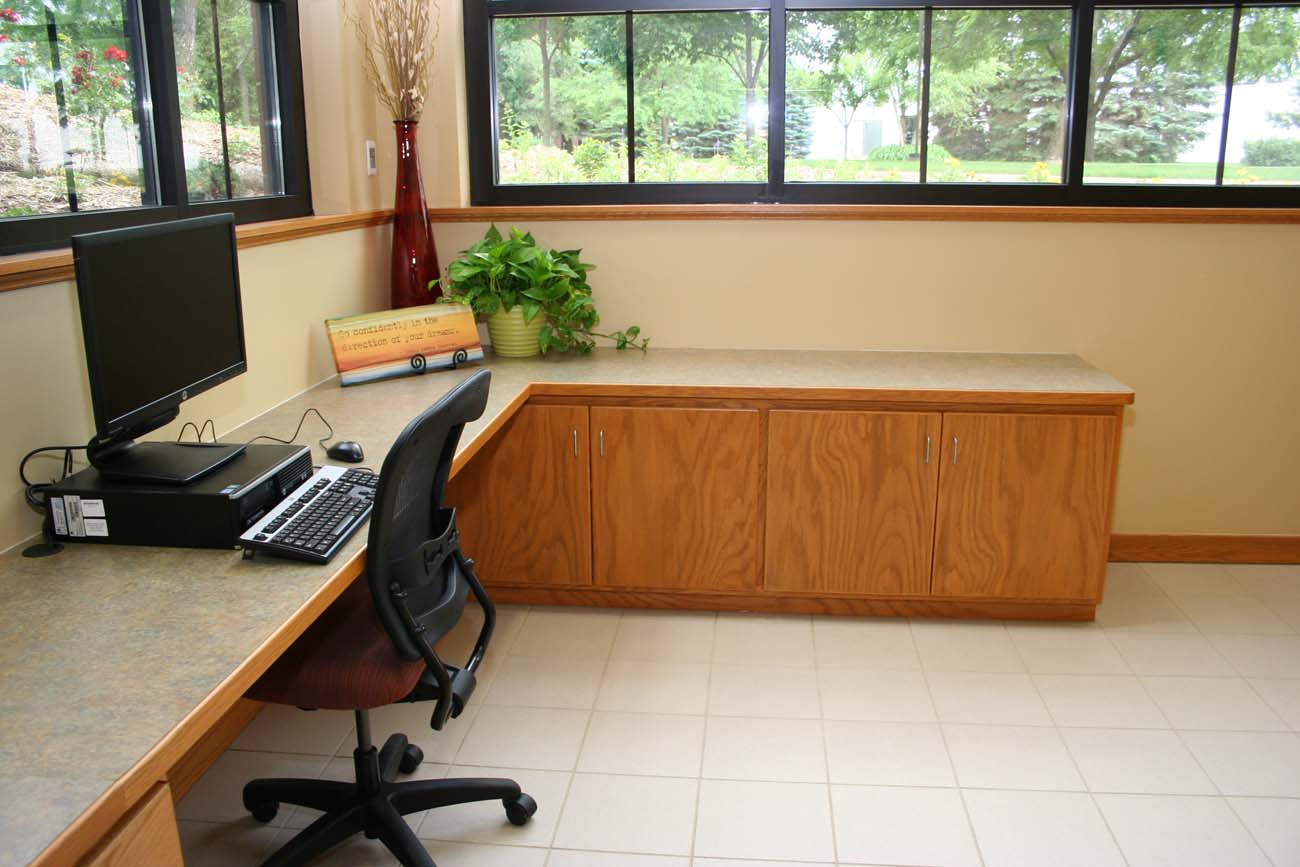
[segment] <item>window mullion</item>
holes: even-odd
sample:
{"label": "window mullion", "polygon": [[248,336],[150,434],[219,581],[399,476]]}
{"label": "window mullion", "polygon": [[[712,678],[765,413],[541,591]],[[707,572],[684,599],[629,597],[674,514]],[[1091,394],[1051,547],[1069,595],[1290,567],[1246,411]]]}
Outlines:
{"label": "window mullion", "polygon": [[1076,192],[1082,189],[1086,151],[1089,109],[1092,89],[1091,59],[1094,25],[1094,3],[1090,0],[1076,0],[1072,13],[1068,94],[1069,106],[1063,121],[1066,125],[1066,146],[1063,161],[1064,181],[1067,188]]}
{"label": "window mullion", "polygon": [[139,3],[132,0],[123,0],[123,14],[127,30],[126,34],[131,56],[138,60],[132,64],[132,70],[136,97],[133,102],[132,111],[141,142],[142,170],[145,188],[145,199],[151,204],[163,204],[159,184],[157,151],[159,144],[152,113],[146,109],[145,97],[151,93],[148,66],[151,60],[144,33],[143,11]]}
{"label": "window mullion", "polygon": [[636,183],[636,127],[635,104],[635,75],[634,30],[633,13],[629,10],[625,15],[625,67],[626,89],[626,134],[628,183]]}
{"label": "window mullion", "polygon": [[184,164],[179,98],[170,3],[141,3],[141,14],[147,48],[147,58],[151,97],[160,204],[178,207],[180,216],[185,216],[188,203]]}
{"label": "window mullion", "polygon": [[1215,185],[1222,186],[1224,178],[1231,108],[1237,58],[1242,11],[1241,3],[1234,6],[1226,72],[1225,89]]}
{"label": "window mullion", "polygon": [[768,196],[774,200],[779,200],[784,196],[785,164],[786,72],[786,53],[787,49],[786,30],[787,18],[785,0],[771,0],[768,25],[769,39],[768,120],[767,140],[768,144]]}
{"label": "window mullion", "polygon": [[928,143],[931,71],[933,7],[926,6],[923,15],[920,80],[917,135],[920,142],[919,169],[919,183],[926,183],[928,168]]}

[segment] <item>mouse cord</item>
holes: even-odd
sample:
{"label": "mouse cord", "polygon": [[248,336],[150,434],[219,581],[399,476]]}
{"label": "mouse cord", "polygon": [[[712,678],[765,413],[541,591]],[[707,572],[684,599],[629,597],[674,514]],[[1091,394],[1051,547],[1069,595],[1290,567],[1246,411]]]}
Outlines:
{"label": "mouse cord", "polygon": [[315,407],[309,407],[302,415],[292,436],[288,439],[283,439],[270,435],[265,434],[256,436],[248,441],[252,442],[261,439],[265,439],[284,444],[292,444],[296,441],[308,415],[314,413],[326,427],[329,432],[317,441],[323,449],[326,442],[334,438],[334,431],[331,425]]}

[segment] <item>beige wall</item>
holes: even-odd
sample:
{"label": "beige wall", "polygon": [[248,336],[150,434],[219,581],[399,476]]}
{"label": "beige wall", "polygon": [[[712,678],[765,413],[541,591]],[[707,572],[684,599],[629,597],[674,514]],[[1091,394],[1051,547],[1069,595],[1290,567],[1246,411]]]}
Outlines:
{"label": "beige wall", "polygon": [[[212,419],[221,434],[335,373],[322,325],[324,317],[380,308],[386,294],[387,230],[373,228],[310,238],[240,251],[240,267],[249,372],[184,404],[180,421]],[[7,468],[0,481],[0,551],[39,531],[39,517],[23,504],[21,487],[12,468],[29,449],[48,444],[84,444],[94,433],[75,285],[66,282],[0,293],[0,391],[4,396],[5,421],[0,427],[0,461]],[[30,476],[48,478],[58,473],[58,460],[37,460],[28,467]],[[178,422],[152,436],[159,438],[176,435]],[[267,431],[285,437],[292,431]]]}
{"label": "beige wall", "polygon": [[[575,222],[528,224],[543,245],[584,249],[584,259],[599,266],[592,279],[605,326],[640,324],[655,346],[830,349],[915,349],[1077,353],[1137,390],[1137,404],[1127,413],[1115,527],[1118,532],[1300,533],[1300,229],[1284,227],[848,222]],[[445,253],[463,248],[485,229],[478,223],[439,226],[438,243]]]}

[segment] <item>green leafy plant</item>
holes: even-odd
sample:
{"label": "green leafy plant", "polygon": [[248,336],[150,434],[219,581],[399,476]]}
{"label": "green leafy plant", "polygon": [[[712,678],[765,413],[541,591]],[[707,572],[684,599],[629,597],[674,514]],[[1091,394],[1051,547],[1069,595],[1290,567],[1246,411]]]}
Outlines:
{"label": "green leafy plant", "polygon": [[492,225],[484,236],[449,265],[448,278],[431,282],[430,287],[440,286],[444,293],[441,302],[467,304],[476,315],[487,317],[520,306],[527,323],[540,315],[547,318],[537,337],[542,354],[550,351],[590,354],[598,338],[608,339],[620,350],[630,347],[645,351],[650,340],[640,336],[639,326],[607,333],[595,330],[600,322],[586,275],[596,266],[580,261],[580,250],[550,250],[539,247],[532,235],[513,227],[505,237]]}

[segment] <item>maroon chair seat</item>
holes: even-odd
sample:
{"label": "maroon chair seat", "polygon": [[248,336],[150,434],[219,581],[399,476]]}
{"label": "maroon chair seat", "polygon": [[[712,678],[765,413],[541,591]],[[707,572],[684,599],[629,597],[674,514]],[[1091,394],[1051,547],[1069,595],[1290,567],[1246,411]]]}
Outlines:
{"label": "maroon chair seat", "polygon": [[346,590],[263,675],[246,694],[256,700],[308,708],[347,710],[371,709],[398,702],[413,691],[426,667],[423,660],[408,661],[400,655],[379,618],[364,574]]}

